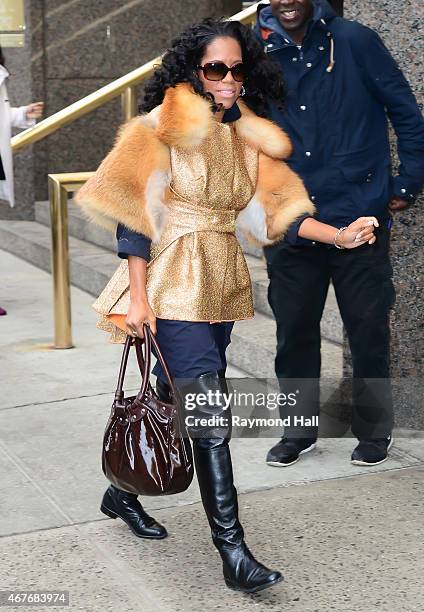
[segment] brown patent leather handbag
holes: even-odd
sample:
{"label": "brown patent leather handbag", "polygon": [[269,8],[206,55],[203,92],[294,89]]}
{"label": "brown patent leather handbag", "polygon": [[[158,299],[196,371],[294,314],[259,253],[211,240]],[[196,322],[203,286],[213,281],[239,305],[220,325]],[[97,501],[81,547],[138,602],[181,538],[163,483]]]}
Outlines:
{"label": "brown patent leather handbag", "polygon": [[[151,332],[148,326],[144,324],[144,340],[127,336],[122,357],[117,388],[110,415],[106,428],[103,441],[102,464],[103,472],[110,482],[120,489],[134,494],[155,496],[180,493],[188,488],[193,478],[193,463],[191,447],[186,431],[181,421],[177,395],[172,379],[155,337]],[[172,403],[166,403],[160,400],[150,383],[150,376],[152,345],[166,375],[171,392]],[[136,396],[124,397],[123,386],[130,348],[134,344],[142,379],[140,392]]]}

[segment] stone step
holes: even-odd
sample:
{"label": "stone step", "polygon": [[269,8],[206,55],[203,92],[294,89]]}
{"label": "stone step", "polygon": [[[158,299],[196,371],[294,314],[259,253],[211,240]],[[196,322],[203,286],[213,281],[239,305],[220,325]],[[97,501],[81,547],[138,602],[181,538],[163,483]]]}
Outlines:
{"label": "stone step", "polygon": [[[273,366],[275,347],[275,321],[267,315],[258,311],[253,320],[236,322],[229,351],[229,363],[252,376],[270,379],[273,375]],[[99,295],[119,264],[117,254],[91,243],[69,235],[70,265],[71,283],[95,297]],[[0,224],[0,242],[1,248],[47,271],[51,272],[51,237],[49,228],[41,223],[30,221],[2,220]],[[337,375],[341,372],[342,356],[341,346],[323,339],[323,369],[325,375]],[[264,270],[260,271],[260,262],[256,258],[252,263],[250,255],[248,258],[254,278],[254,284],[267,282],[263,276]],[[259,298],[254,299],[261,299],[262,292],[258,292]]]}
{"label": "stone step", "polygon": [[[95,296],[101,292],[109,279],[119,265],[119,261],[115,254],[88,242],[69,236],[70,266],[71,284]],[[21,258],[46,271],[51,272],[51,237],[49,227],[33,221],[1,221],[0,223],[0,242],[1,248]]]}
{"label": "stone step", "polygon": [[[74,237],[80,240],[88,242],[101,247],[110,251],[116,252],[116,239],[113,233],[101,227],[94,223],[89,222],[85,216],[81,208],[69,200],[68,205],[68,223],[69,235]],[[35,220],[43,225],[50,226],[50,214],[48,201],[40,201],[35,203]]]}
{"label": "stone step", "polygon": [[[275,320],[261,313],[256,311],[254,319],[235,322],[231,343],[228,349],[228,358],[230,363],[236,364],[238,368],[252,374],[257,378],[271,378],[275,377],[274,366],[276,343]],[[339,377],[342,371],[343,357],[342,345],[331,342],[322,338],[322,376],[327,377]]]}
{"label": "stone step", "polygon": [[[260,259],[247,254],[245,255],[252,281],[252,285],[255,311],[266,315],[273,318],[273,314],[269,305],[267,296],[268,290],[268,278],[266,270],[266,266],[264,258]],[[343,324],[339,312],[333,286],[330,284],[328,295],[321,322],[321,331],[322,337],[331,342],[342,345],[343,341]]]}
{"label": "stone step", "polygon": [[[88,221],[80,208],[71,201],[68,204],[68,223],[70,236],[103,248],[114,253],[116,252],[116,243],[115,234]],[[273,317],[267,298],[268,282],[264,257],[261,249],[251,245],[238,234],[239,240],[245,253],[246,259],[251,275],[255,310],[263,314]],[[330,287],[328,297],[321,324],[321,331],[323,338],[336,343],[343,343],[343,329],[332,285]],[[35,220],[46,226],[50,225],[49,202],[37,202],[35,206]]]}

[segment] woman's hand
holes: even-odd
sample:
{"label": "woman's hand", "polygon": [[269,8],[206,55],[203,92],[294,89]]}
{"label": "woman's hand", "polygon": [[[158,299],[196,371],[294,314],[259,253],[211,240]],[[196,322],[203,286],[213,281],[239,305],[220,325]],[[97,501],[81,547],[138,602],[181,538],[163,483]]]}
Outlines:
{"label": "woman's hand", "polygon": [[128,258],[128,263],[130,286],[130,304],[126,319],[127,332],[129,335],[136,336],[143,339],[143,323],[148,324],[153,334],[156,334],[156,317],[149,303],[146,289],[147,267],[147,261],[141,257],[129,255]]}
{"label": "woman's hand", "polygon": [[374,227],[379,227],[378,219],[371,217],[361,217],[359,218],[342,231],[338,231],[334,226],[321,222],[311,217],[305,218],[299,226],[298,235],[299,237],[318,242],[334,245],[336,240],[336,246],[350,249],[358,247],[367,242],[373,244],[377,238],[374,235]]}
{"label": "woman's hand", "polygon": [[41,118],[43,114],[44,104],[44,102],[39,102],[28,105],[26,112],[26,118],[29,120],[35,119],[36,120]]}
{"label": "woman's hand", "polygon": [[138,336],[139,338],[143,338],[143,323],[147,323],[149,326],[153,334],[156,334],[156,317],[147,300],[131,300],[126,319],[127,333],[132,336]]}
{"label": "woman's hand", "polygon": [[360,217],[352,223],[337,236],[336,244],[347,249],[353,249],[366,243],[372,244],[376,241],[376,237],[374,233],[374,228],[379,226],[378,220],[374,217]]}

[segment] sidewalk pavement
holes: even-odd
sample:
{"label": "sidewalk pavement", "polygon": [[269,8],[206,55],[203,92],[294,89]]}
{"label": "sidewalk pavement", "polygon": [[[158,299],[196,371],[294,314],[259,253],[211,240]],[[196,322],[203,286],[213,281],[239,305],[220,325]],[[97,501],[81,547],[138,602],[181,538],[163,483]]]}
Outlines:
{"label": "sidewalk pavement", "polygon": [[[0,250],[1,305],[9,314],[0,318],[0,480],[2,484],[0,510],[0,589],[69,590],[70,610],[139,612],[213,610],[288,612],[382,612],[423,611],[422,577],[424,573],[424,524],[422,516],[424,463],[424,439],[418,434],[397,438],[389,461],[368,470],[350,465],[349,457],[354,441],[350,439],[320,439],[319,448],[290,469],[269,468],[264,462],[267,449],[275,442],[270,439],[233,439],[232,446],[236,483],[240,496],[240,511],[250,547],[261,561],[285,573],[285,581],[271,590],[249,597],[228,590],[223,583],[218,555],[211,543],[196,482],[183,495],[142,499],[143,505],[168,527],[170,538],[156,542],[135,539],[122,522],[108,519],[97,508],[107,483],[101,471],[100,454],[102,435],[110,410],[122,346],[107,344],[107,335],[95,328],[96,315],[90,306],[94,298],[77,289],[72,288],[72,312],[75,349],[52,350],[52,284],[50,275]],[[135,389],[139,381],[134,363],[127,379],[127,390]],[[29,605],[15,610],[34,610]],[[242,375],[233,369],[231,376]]]}

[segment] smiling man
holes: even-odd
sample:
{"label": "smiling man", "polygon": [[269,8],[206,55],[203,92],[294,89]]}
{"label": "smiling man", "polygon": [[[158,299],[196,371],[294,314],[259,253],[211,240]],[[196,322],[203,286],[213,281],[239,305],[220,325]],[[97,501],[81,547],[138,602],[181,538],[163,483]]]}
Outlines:
{"label": "smiling man", "polygon": [[[387,459],[392,440],[393,419],[389,367],[390,342],[389,315],[395,299],[389,250],[392,211],[404,209],[414,201],[422,186],[424,175],[424,122],[408,83],[388,50],[375,32],[361,24],[338,17],[326,0],[271,0],[270,5],[259,5],[256,31],[267,52],[280,66],[287,85],[288,95],[284,111],[275,108],[272,117],[291,137],[294,152],[288,162],[302,178],[317,209],[316,219],[339,229],[339,244],[329,246],[302,238],[310,219],[305,214],[291,226],[284,242],[265,249],[270,280],[269,300],[277,322],[276,375],[283,381],[288,378],[305,379],[303,401],[299,408],[310,415],[318,412],[321,359],[320,350],[320,323],[329,285],[332,280],[352,353],[354,384],[354,404],[352,431],[359,440],[350,460],[356,465],[374,465]],[[268,452],[267,461],[270,465],[287,466],[296,462],[301,455],[315,448],[317,429],[286,428],[284,438]],[[343,250],[343,229],[360,215],[378,217],[375,244],[365,244],[353,250]],[[388,135],[388,118],[396,132],[400,164],[396,177],[392,176]]]}
{"label": "smiling man", "polygon": [[298,0],[295,2],[289,2],[271,1],[271,7],[273,16],[277,19],[284,29],[286,33],[290,34],[293,41],[301,43],[306,32],[308,24],[312,17],[314,10],[312,0]]}

